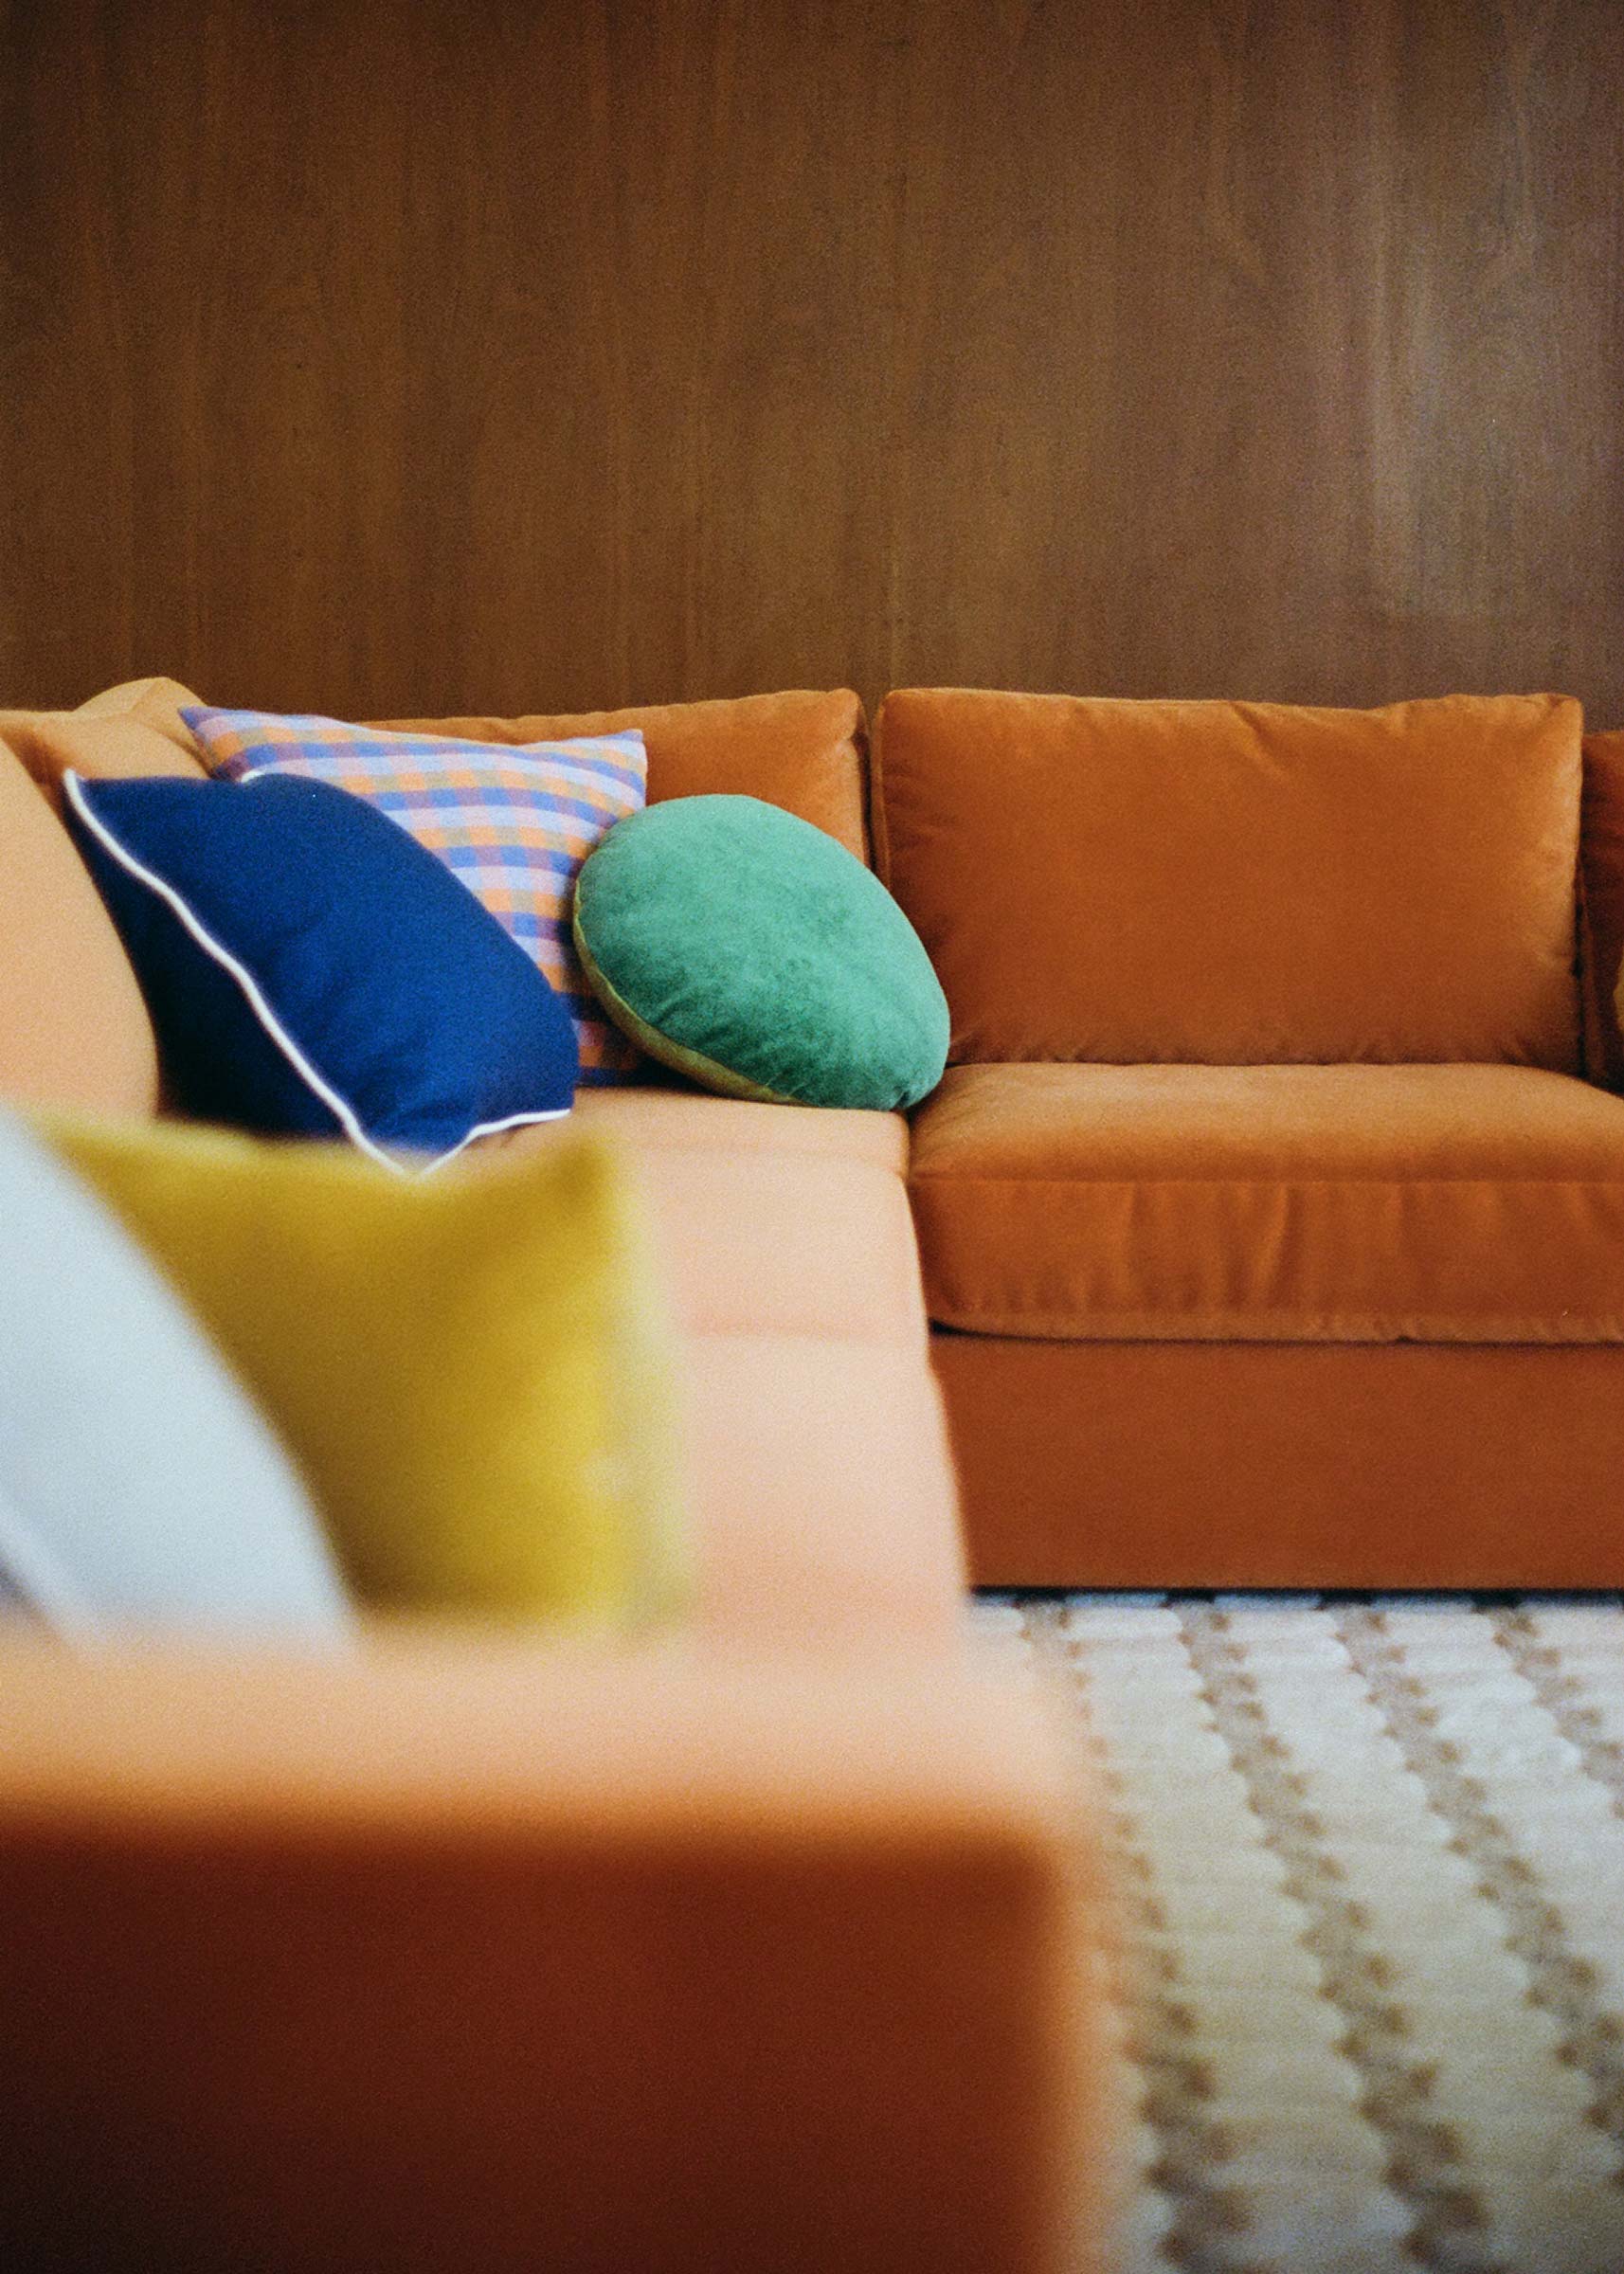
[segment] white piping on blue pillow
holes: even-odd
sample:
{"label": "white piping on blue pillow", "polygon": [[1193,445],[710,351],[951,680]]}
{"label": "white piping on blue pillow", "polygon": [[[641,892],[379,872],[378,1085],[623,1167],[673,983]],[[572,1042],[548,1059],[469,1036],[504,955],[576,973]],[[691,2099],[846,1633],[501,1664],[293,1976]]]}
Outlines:
{"label": "white piping on blue pillow", "polygon": [[566,1118],[568,1109],[516,1114],[500,1121],[475,1126],[449,1152],[436,1156],[416,1173],[368,1136],[352,1106],[325,1080],[280,1024],[251,972],[210,933],[179,893],[168,881],[135,858],[87,804],[78,772],[70,768],[63,772],[62,786],[77,816],[107,853],[128,874],[143,883],[169,907],[196,943],[236,981],[266,1033],[315,1094],[332,1111],[353,1145],[370,1159],[399,1175],[425,1174],[451,1159],[475,1140],[517,1127]]}
{"label": "white piping on blue pillow", "polygon": [[426,1162],[415,1174],[424,1177],[440,1169],[458,1157],[468,1146],[482,1138],[505,1133],[518,1128],[568,1119],[572,1109],[567,1108],[517,1113],[497,1121],[477,1125],[453,1147]]}

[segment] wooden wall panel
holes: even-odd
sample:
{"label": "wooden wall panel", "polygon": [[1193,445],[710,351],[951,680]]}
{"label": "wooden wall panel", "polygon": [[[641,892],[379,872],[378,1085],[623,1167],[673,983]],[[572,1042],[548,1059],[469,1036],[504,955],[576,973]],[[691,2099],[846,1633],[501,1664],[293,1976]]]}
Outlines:
{"label": "wooden wall panel", "polygon": [[121,676],[170,671],[217,699],[366,713],[557,708],[806,684],[940,682],[1365,702],[1456,687],[1560,686],[1624,722],[1624,8],[1600,0],[0,0],[0,701],[71,701]]}

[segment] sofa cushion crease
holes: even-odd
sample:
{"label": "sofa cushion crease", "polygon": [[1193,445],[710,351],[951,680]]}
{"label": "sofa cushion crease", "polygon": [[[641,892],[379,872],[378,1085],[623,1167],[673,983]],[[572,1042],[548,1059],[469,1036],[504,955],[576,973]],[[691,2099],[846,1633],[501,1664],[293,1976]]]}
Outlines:
{"label": "sofa cushion crease", "polygon": [[1624,1040],[1615,999],[1624,963],[1624,731],[1585,734],[1583,741],[1583,790],[1579,902],[1581,987],[1587,1074],[1615,1090],[1624,1089]]}

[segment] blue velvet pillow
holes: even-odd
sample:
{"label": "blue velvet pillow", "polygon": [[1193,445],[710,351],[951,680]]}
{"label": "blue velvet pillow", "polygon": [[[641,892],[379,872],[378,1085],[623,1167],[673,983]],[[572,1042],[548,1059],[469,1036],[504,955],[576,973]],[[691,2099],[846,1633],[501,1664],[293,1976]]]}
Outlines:
{"label": "blue velvet pillow", "polygon": [[69,771],[63,782],[68,820],[131,959],[153,1019],[170,1094],[185,1112],[270,1135],[347,1136],[364,1152],[388,1163],[393,1148],[415,1148],[444,1159],[482,1133],[562,1116],[571,1105],[578,1063],[572,1021],[536,966],[443,863],[374,806],[323,782],[270,774],[246,785],[162,778],[88,781]]}

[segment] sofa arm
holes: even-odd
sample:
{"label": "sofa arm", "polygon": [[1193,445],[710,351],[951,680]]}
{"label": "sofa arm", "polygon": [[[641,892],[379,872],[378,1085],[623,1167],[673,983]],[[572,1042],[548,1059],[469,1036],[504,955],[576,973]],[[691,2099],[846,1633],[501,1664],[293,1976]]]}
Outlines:
{"label": "sofa arm", "polygon": [[856,1663],[768,1668],[657,1653],[629,1657],[387,1632],[348,1660],[137,1651],[78,1659],[36,1644],[0,1650],[0,2261],[189,2268],[704,2270],[1047,2269],[1058,2266],[1098,2159],[1098,2082],[1065,1820],[1042,1739],[1020,1700],[965,1675]]}

